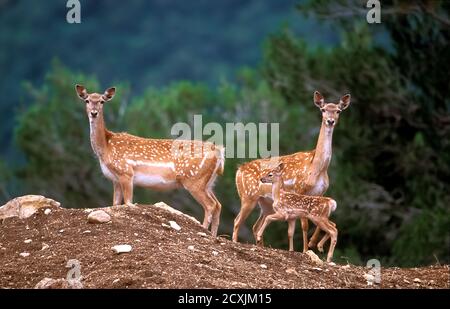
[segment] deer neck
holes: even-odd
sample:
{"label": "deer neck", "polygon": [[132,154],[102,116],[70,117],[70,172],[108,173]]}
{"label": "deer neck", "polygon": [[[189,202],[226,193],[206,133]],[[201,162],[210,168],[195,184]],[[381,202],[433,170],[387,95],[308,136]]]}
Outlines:
{"label": "deer neck", "polygon": [[89,119],[90,125],[90,135],[91,145],[93,150],[100,160],[102,159],[106,152],[107,141],[106,138],[107,131],[105,127],[104,121],[103,114],[99,114],[96,119]]}
{"label": "deer neck", "polygon": [[272,192],[273,204],[275,205],[277,204],[280,197],[281,190],[283,189],[283,181],[281,177],[279,177],[275,179],[272,185]]}
{"label": "deer neck", "polygon": [[318,140],[316,147],[314,156],[311,167],[311,173],[317,176],[327,170],[329,166],[331,160],[332,154],[332,141],[333,131],[334,127],[329,127],[323,123],[322,124]]}

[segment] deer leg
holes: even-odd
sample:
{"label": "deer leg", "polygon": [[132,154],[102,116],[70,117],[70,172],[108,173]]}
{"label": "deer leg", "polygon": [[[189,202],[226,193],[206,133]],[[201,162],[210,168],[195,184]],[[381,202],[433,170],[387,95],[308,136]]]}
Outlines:
{"label": "deer leg", "polygon": [[221,204],[216,197],[212,190],[209,190],[208,193],[211,199],[212,198],[215,202],[215,207],[213,212],[212,221],[211,232],[213,236],[217,236],[218,229],[220,221],[220,217],[222,206]]}
{"label": "deer leg", "polygon": [[232,238],[233,242],[237,242],[238,238],[238,235],[241,224],[245,221],[251,212],[254,208],[257,200],[248,198],[242,198],[241,201],[241,208],[239,213],[236,217],[234,221],[233,235]]}
{"label": "deer leg", "polygon": [[[204,218],[202,226],[206,229],[208,229],[211,223],[214,210],[215,210],[215,205],[216,203],[214,199],[209,196],[207,189],[200,190],[198,189],[193,189],[189,190],[189,188],[187,188],[190,193],[193,197],[204,209]],[[214,235],[212,230],[213,237],[217,235]]]}
{"label": "deer leg", "polygon": [[327,256],[327,262],[331,262],[332,260],[333,255],[336,243],[337,243],[337,236],[338,232],[336,226],[335,228],[335,224],[330,222],[327,218],[321,218],[316,220],[315,220],[316,225],[326,232],[330,236],[331,240],[331,241]]}
{"label": "deer leg", "polygon": [[273,208],[273,201],[270,199],[263,198],[259,198],[258,202],[260,206],[261,212],[260,210],[260,215],[256,222],[255,223],[252,228],[254,237],[257,244],[263,247],[264,247],[264,241],[262,237],[261,237],[260,241],[257,241],[257,236],[258,230],[259,230],[267,215],[274,213]]}
{"label": "deer leg", "polygon": [[308,252],[308,235],[309,223],[307,218],[302,217],[300,220],[301,220],[302,231],[303,235],[303,252],[304,254],[307,250]]}
{"label": "deer leg", "polygon": [[294,236],[296,220],[289,220],[288,223],[288,231],[289,247],[289,251],[294,251],[293,236]]}
{"label": "deer leg", "polygon": [[[323,252],[323,246],[326,241],[330,238],[330,235],[327,233],[326,233],[318,244],[317,247],[320,252]],[[334,227],[336,227],[336,224],[334,222],[330,221],[328,222]]]}
{"label": "deer leg", "polygon": [[124,204],[128,206],[133,206],[132,199],[133,201],[133,178],[130,176],[126,175],[119,177],[119,181],[120,185],[123,195],[124,200]]}
{"label": "deer leg", "polygon": [[329,233],[326,233],[317,245],[317,247],[319,251],[319,252],[323,252],[323,246],[325,243],[330,237]]}
{"label": "deer leg", "polygon": [[121,205],[122,204],[123,196],[121,186],[119,182],[115,181],[113,183],[114,194],[113,192],[113,206]]}
{"label": "deer leg", "polygon": [[317,225],[316,228],[308,244],[309,249],[310,248],[314,248],[317,244],[318,239],[320,235],[320,230],[321,230]]}
{"label": "deer leg", "polygon": [[262,209],[260,210],[260,214],[256,222],[255,223],[252,228],[253,234],[255,241],[256,245],[263,247],[264,247],[264,241],[262,237],[258,240],[258,239],[257,235],[260,228],[266,217],[267,217]]}
{"label": "deer leg", "polygon": [[284,216],[283,215],[276,212],[267,216],[266,217],[263,222],[262,225],[257,234],[257,241],[260,241],[265,229],[272,221],[279,220],[284,220]]}

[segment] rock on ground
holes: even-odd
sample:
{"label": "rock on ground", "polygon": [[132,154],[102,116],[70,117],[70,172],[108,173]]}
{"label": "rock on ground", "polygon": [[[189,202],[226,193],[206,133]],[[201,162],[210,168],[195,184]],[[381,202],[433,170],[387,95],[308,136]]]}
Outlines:
{"label": "rock on ground", "polygon": [[97,224],[106,223],[110,221],[111,221],[111,217],[109,214],[102,210],[98,210],[90,213],[87,218],[89,223],[95,223],[93,224],[99,223]]}
{"label": "rock on ground", "polygon": [[0,220],[3,219],[13,217],[19,217],[20,219],[24,219],[30,217],[34,214],[41,208],[60,207],[60,203],[54,200],[45,197],[40,195],[27,195],[25,196],[18,197],[10,201],[4,205],[0,207]]}
{"label": "rock on ground", "polygon": [[323,262],[312,250],[308,250],[306,253],[306,255],[308,255],[312,262],[316,264],[317,265],[322,265],[323,263]]}
{"label": "rock on ground", "polygon": [[159,202],[152,205],[154,206],[165,210],[176,215],[180,215],[185,217],[200,225],[200,222],[195,218],[184,213],[180,211],[175,209],[168,205],[163,202]]}
{"label": "rock on ground", "polygon": [[83,289],[83,284],[78,280],[55,279],[49,278],[45,278],[40,281],[40,282],[36,284],[34,288],[37,289]]}
{"label": "rock on ground", "polygon": [[132,251],[132,247],[129,245],[117,245],[111,248],[111,249],[118,254],[123,253],[128,253]]}

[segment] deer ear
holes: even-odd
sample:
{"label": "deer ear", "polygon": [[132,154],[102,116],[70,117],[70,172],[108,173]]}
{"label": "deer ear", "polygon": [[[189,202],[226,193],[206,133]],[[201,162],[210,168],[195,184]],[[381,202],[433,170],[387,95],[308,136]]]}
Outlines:
{"label": "deer ear", "polygon": [[77,84],[75,88],[76,88],[76,91],[79,98],[83,100],[87,99],[88,95],[86,88],[84,86]]}
{"label": "deer ear", "polygon": [[314,94],[314,101],[315,105],[319,108],[321,108],[323,107],[325,103],[324,98],[318,91],[315,91]]}
{"label": "deer ear", "polygon": [[111,88],[106,89],[102,97],[103,97],[104,100],[107,101],[111,100],[114,96],[116,91],[115,87],[111,87]]}
{"label": "deer ear", "polygon": [[277,166],[276,171],[281,172],[282,171],[284,167],[284,163],[281,163]]}
{"label": "deer ear", "polygon": [[340,100],[338,105],[341,110],[345,110],[350,104],[351,99],[351,95],[349,94],[347,94],[343,96]]}

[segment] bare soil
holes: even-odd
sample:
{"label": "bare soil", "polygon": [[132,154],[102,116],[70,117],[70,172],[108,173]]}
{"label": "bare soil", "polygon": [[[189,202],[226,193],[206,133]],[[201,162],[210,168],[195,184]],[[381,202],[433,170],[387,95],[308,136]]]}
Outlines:
{"label": "bare soil", "polygon": [[[9,218],[0,223],[0,288],[32,288],[44,277],[56,279],[65,278],[69,269],[65,266],[70,259],[78,259],[81,264],[82,282],[85,288],[449,288],[449,265],[412,268],[382,268],[380,284],[368,285],[364,275],[368,272],[367,268],[350,265],[315,265],[305,253],[258,247],[252,244],[234,243],[226,237],[214,238],[200,226],[184,216],[177,215],[151,205],[139,205],[135,207],[120,206],[108,208],[113,220],[105,224],[91,224],[87,222],[87,211],[80,209],[54,209],[46,216],[43,209],[28,219]],[[130,253],[117,254],[110,248],[120,244],[128,244],[133,247]],[[177,231],[168,225],[170,220],[176,221],[182,230]],[[19,254],[26,252],[29,256],[24,257]],[[199,232],[208,234],[202,237]]]}

